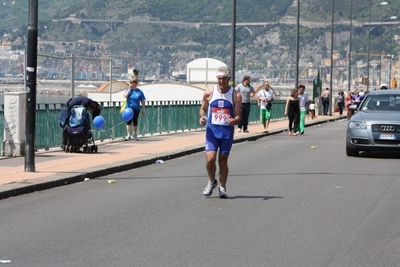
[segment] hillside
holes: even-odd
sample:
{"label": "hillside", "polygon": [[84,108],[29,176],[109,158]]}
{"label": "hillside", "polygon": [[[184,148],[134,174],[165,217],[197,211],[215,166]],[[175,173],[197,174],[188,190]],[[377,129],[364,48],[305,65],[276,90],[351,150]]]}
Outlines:
{"label": "hillside", "polygon": [[[119,59],[121,68],[125,70],[130,65],[134,65],[149,72],[167,73],[182,69],[187,62],[198,57],[214,57],[229,63],[230,51],[230,38],[223,28],[212,24],[204,24],[198,27],[182,27],[142,22],[149,21],[218,22],[231,22],[232,0],[215,1],[211,0],[192,1],[186,0],[126,0],[114,1],[92,0],[81,1],[73,0],[40,0],[39,5],[39,37],[41,42],[47,41],[46,45],[41,44],[41,53],[52,54],[60,54],[60,46],[64,45],[65,49],[64,53],[89,56],[111,56]],[[294,63],[295,40],[296,28],[294,24],[277,23],[266,26],[254,33],[245,27],[238,27],[237,32],[237,69],[246,68],[256,70],[277,69],[285,69]],[[301,49],[301,62],[304,66],[311,62],[321,65],[321,60],[329,56],[331,12],[331,3],[321,5],[321,0],[301,0],[301,21],[324,22],[326,26],[318,27],[301,27],[300,45]],[[286,20],[294,20],[297,14],[296,0],[239,0],[237,4],[237,22],[274,22]],[[23,40],[21,45],[14,45],[14,48],[25,48],[28,14],[28,2],[6,0],[0,12],[0,34],[7,34],[12,42],[19,37]],[[335,0],[335,21],[342,23],[335,26],[335,51],[341,57],[345,57],[349,38],[349,25],[343,22],[350,19],[350,0]],[[353,20],[363,23],[369,21],[369,7],[365,0],[353,0]],[[354,28],[353,51],[365,52],[367,48],[367,34],[365,28]],[[74,23],[70,20],[64,20],[72,17],[79,19],[117,20],[129,22],[112,28],[104,23],[97,23],[91,26]],[[390,11],[400,9],[400,3],[393,3],[386,7],[373,7],[372,22],[381,19],[376,15],[379,10],[382,18],[391,16]],[[380,31],[372,31],[371,52],[379,49],[379,40]],[[389,51],[399,48],[386,41],[382,50]],[[88,42],[100,44],[94,53]]]}

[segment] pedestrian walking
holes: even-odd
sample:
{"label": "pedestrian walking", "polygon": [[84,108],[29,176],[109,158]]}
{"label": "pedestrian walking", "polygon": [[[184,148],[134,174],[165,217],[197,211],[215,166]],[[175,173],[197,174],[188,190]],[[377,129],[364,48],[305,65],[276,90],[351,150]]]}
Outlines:
{"label": "pedestrian walking", "polygon": [[248,121],[250,113],[250,98],[251,96],[255,96],[256,93],[253,87],[250,85],[251,77],[247,75],[243,77],[242,83],[238,85],[235,89],[237,91],[241,94],[242,100],[242,110],[241,119],[238,125],[238,131],[240,132],[243,130],[244,133],[248,133]]}
{"label": "pedestrian walking", "polygon": [[[138,119],[140,112],[144,116],[146,115],[145,102],[146,98],[142,90],[137,87],[138,83],[137,75],[130,79],[130,84],[129,88],[125,91],[124,96],[127,100],[126,107],[132,109],[134,113],[132,118],[126,122],[126,127],[127,135],[125,138],[126,141],[131,139],[138,140],[137,134],[138,132]],[[133,122],[133,137],[131,134],[131,126]]]}
{"label": "pedestrian walking", "polygon": [[274,93],[271,87],[270,86],[268,81],[265,81],[263,85],[264,88],[260,90],[256,96],[257,101],[260,108],[260,120],[263,126],[264,130],[264,132],[268,132],[268,129],[270,121],[272,109],[272,103],[275,97]]}
{"label": "pedestrian walking", "polygon": [[338,95],[337,102],[338,107],[339,115],[342,115],[343,113],[343,111],[345,103],[345,98],[344,93],[343,91],[339,91]]}
{"label": "pedestrian walking", "polygon": [[349,120],[352,115],[353,111],[352,110],[351,111],[349,107],[353,104],[353,100],[352,100],[354,93],[350,91],[349,91],[345,99],[346,103],[347,120]]}
{"label": "pedestrian walking", "polygon": [[298,88],[298,96],[300,108],[300,117],[297,132],[299,134],[304,134],[305,128],[305,117],[308,105],[309,105],[309,101],[308,94],[305,90],[305,86],[303,85],[299,85]]}
{"label": "pedestrian walking", "polygon": [[284,115],[288,117],[289,122],[288,129],[289,129],[288,134],[290,136],[297,136],[296,130],[297,130],[300,117],[300,102],[298,96],[298,89],[292,89],[291,94],[286,100],[285,110],[285,114]]}
{"label": "pedestrian walking", "polygon": [[311,118],[312,119],[316,118],[315,111],[315,103],[312,99],[310,102],[309,109],[309,114]]}
{"label": "pedestrian walking", "polygon": [[354,92],[354,94],[352,98],[353,104],[355,104],[357,107],[358,108],[361,103],[363,99],[363,96],[360,95],[358,90],[356,89]]}
{"label": "pedestrian walking", "polygon": [[329,88],[327,88],[322,92],[321,97],[323,109],[323,115],[328,115],[329,105],[329,101],[330,93]]}

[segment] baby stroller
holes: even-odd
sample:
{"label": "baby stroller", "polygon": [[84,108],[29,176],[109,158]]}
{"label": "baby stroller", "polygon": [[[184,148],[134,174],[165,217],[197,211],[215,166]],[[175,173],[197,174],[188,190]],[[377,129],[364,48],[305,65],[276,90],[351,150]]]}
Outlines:
{"label": "baby stroller", "polygon": [[92,113],[93,118],[100,114],[100,108],[97,102],[85,97],[80,96],[69,100],[66,105],[62,108],[59,119],[59,123],[63,130],[62,149],[66,152],[80,152],[81,147],[83,153],[98,153],[98,148],[94,141],[93,135],[91,129],[91,119],[88,110]]}

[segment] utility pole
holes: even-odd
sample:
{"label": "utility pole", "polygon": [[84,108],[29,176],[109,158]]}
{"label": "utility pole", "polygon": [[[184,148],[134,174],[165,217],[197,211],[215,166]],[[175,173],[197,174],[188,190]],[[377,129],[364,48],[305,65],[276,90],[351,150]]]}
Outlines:
{"label": "utility pole", "polygon": [[349,47],[348,70],[348,92],[352,91],[351,90],[351,84],[352,80],[351,78],[352,74],[351,70],[352,50],[352,29],[353,9],[353,0],[351,0],[350,7],[350,32]]}
{"label": "utility pole", "polygon": [[235,87],[235,52],[236,32],[236,0],[232,0],[233,3],[231,4],[233,5],[232,9],[232,13],[231,32],[231,86]]}
{"label": "utility pole", "polygon": [[299,83],[298,81],[299,77],[299,55],[300,51],[299,51],[300,33],[300,0],[297,0],[297,16],[296,35],[296,56],[295,60],[296,60],[295,79],[295,88],[298,89]]}
{"label": "utility pole", "polygon": [[25,172],[35,172],[35,149],[36,121],[36,90],[37,60],[37,43],[38,31],[37,27],[38,23],[38,0],[29,0],[29,12],[27,40],[27,52],[26,79],[26,89],[25,87],[26,95],[26,133],[25,156]]}
{"label": "utility pole", "polygon": [[334,4],[335,0],[332,0],[332,10],[331,14],[332,18],[331,25],[331,53],[330,72],[330,76],[329,103],[329,116],[332,116],[332,103],[333,105],[332,97],[333,87],[332,89],[333,83],[333,62],[334,36],[334,18],[335,6]]}

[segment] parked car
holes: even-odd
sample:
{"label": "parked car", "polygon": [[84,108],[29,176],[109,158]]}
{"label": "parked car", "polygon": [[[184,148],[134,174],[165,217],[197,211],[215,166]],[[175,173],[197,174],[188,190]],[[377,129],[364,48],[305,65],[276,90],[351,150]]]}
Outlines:
{"label": "parked car", "polygon": [[367,94],[358,108],[354,105],[350,106],[350,109],[355,111],[355,114],[351,117],[347,123],[346,146],[346,152],[347,156],[358,156],[360,151],[400,151],[400,90],[375,90],[377,91],[372,91]]}

